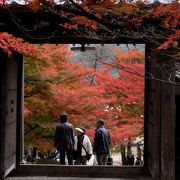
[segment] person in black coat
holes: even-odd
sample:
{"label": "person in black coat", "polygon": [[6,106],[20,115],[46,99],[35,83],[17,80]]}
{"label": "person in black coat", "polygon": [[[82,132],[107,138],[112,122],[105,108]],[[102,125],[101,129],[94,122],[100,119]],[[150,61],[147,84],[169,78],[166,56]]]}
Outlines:
{"label": "person in black coat", "polygon": [[107,164],[107,160],[108,156],[110,153],[109,149],[110,147],[111,142],[110,135],[108,131],[104,126],[104,121],[103,119],[99,119],[97,123],[97,127],[94,138],[94,147],[93,151],[96,155],[97,161],[99,166],[100,165],[105,165]]}
{"label": "person in black coat", "polygon": [[135,160],[134,156],[130,150],[127,155],[128,166],[129,165],[134,165],[134,160]]}
{"label": "person in black coat", "polygon": [[66,113],[62,113],[60,116],[60,124],[56,127],[55,136],[55,141],[54,145],[60,152],[60,163],[61,165],[65,165],[65,155],[67,155],[68,163],[70,165],[74,164],[73,163],[73,158],[72,153],[73,155],[74,140],[74,136],[73,125],[69,123],[68,122],[68,115]]}

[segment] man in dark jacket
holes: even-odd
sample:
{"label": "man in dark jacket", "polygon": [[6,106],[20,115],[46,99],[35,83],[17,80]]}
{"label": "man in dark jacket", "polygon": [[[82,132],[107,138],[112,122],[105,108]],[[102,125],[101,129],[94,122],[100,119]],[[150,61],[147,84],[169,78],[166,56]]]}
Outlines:
{"label": "man in dark jacket", "polygon": [[60,152],[60,163],[61,165],[65,165],[65,153],[67,156],[68,160],[68,164],[71,165],[73,164],[73,158],[72,153],[73,155],[74,139],[74,135],[73,128],[72,124],[68,123],[68,115],[66,113],[62,113],[60,116],[60,124],[56,127],[55,136],[55,144],[54,144]]}
{"label": "man in dark jacket", "polygon": [[110,136],[108,131],[104,126],[104,121],[103,119],[99,119],[97,123],[97,127],[94,138],[94,153],[96,154],[96,158],[97,158],[98,165],[106,165],[107,161],[107,159],[109,152],[109,147],[111,143],[111,141]]}

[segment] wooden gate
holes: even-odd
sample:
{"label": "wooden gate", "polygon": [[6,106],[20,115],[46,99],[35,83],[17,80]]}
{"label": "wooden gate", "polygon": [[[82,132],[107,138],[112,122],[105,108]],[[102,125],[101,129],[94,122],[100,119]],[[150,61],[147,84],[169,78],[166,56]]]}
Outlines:
{"label": "wooden gate", "polygon": [[1,167],[0,171],[0,175],[2,179],[10,173],[16,166],[16,143],[17,115],[17,62],[12,56],[12,58],[8,58],[4,55],[3,55],[0,62],[1,82],[0,107],[1,105],[0,124],[0,133],[1,137],[0,139],[1,143],[0,152],[0,163]]}

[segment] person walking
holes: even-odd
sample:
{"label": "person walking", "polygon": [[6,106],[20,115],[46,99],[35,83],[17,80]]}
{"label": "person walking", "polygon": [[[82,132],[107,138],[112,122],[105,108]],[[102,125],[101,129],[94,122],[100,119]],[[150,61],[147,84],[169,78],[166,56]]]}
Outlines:
{"label": "person walking", "polygon": [[134,160],[135,162],[134,154],[133,156],[131,149],[129,152],[128,150],[127,157],[128,165],[134,165]]}
{"label": "person walking", "polygon": [[109,153],[110,155],[109,147],[110,149],[111,140],[110,135],[108,131],[104,126],[104,124],[105,124],[103,119],[99,119],[97,123],[97,128],[95,132],[94,141],[94,147],[93,151],[96,156],[98,164],[99,165],[105,165],[107,164],[107,160]]}
{"label": "person walking", "polygon": [[91,157],[92,153],[92,146],[89,138],[86,134],[85,136],[85,132],[84,128],[75,128],[76,132],[77,135],[74,138],[74,150],[77,151],[77,157],[75,161],[75,165],[86,165],[87,163],[87,159],[88,161]]}
{"label": "person walking", "polygon": [[60,154],[60,163],[61,165],[65,165],[65,155],[67,155],[68,163],[70,165],[74,164],[73,163],[73,155],[72,157],[74,142],[74,136],[73,125],[69,123],[68,122],[68,114],[66,113],[62,113],[60,116],[60,124],[56,127],[55,136],[55,141],[54,146],[58,148],[56,149],[59,150]]}

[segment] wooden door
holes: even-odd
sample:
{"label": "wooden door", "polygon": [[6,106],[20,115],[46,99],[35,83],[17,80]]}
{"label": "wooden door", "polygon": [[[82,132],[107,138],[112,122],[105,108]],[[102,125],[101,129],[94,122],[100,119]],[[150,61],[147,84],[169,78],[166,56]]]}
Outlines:
{"label": "wooden door", "polygon": [[16,142],[17,114],[17,62],[13,57],[9,58],[3,54],[1,52],[1,63],[0,67],[1,73],[1,92],[0,96],[1,96],[0,100],[1,100],[0,124],[0,130],[1,136],[0,143],[1,145],[0,150],[0,158],[1,158],[0,162],[1,167],[0,172],[1,178],[2,178],[8,175],[16,166]]}

